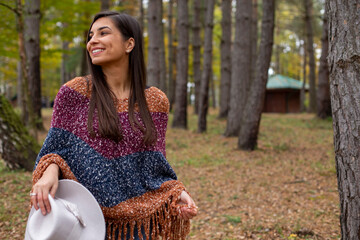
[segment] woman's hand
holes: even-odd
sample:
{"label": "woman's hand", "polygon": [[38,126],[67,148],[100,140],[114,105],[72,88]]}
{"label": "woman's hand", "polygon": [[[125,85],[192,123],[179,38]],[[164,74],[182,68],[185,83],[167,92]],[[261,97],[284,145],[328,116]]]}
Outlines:
{"label": "woman's hand", "polygon": [[185,205],[180,207],[180,212],[179,214],[181,219],[188,220],[192,218],[197,215],[197,209],[198,209],[194,201],[193,200],[186,191],[183,191],[180,196],[180,199],[178,203],[181,205]]}
{"label": "woman's hand", "polygon": [[48,198],[49,192],[54,199],[58,186],[59,171],[59,167],[55,164],[50,164],[47,168],[43,174],[43,175],[33,187],[32,189],[32,193],[37,195],[31,195],[31,200],[32,204],[37,211],[40,208],[43,215],[50,213],[51,209],[50,203]]}

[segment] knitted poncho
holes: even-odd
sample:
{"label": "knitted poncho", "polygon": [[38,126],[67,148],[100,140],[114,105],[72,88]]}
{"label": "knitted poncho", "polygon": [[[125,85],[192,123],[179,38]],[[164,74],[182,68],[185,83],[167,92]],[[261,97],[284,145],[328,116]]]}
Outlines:
{"label": "knitted poncho", "polygon": [[[178,181],[175,173],[165,158],[165,136],[168,118],[169,103],[165,94],[155,87],[145,89],[146,98],[151,115],[157,131],[157,142],[152,146],[145,146],[142,142],[142,133],[138,130],[134,130],[130,125],[128,113],[128,99],[121,99],[117,108],[123,135],[123,140],[118,143],[108,139],[100,137],[98,133],[98,121],[95,113],[94,122],[94,129],[97,137],[91,137],[87,129],[88,111],[91,92],[91,80],[89,84],[85,78],[80,77],[72,80],[61,87],[56,97],[50,129],[40,152],[36,160],[35,169],[33,173],[33,185],[39,180],[46,169],[51,163],[56,163],[61,171],[61,178],[70,179],[80,182],[93,194],[103,211],[106,222],[107,236],[115,240],[115,233],[126,235],[129,228],[132,237],[136,225],[140,239],[142,239],[141,226],[145,229],[146,239],[157,239],[161,236],[165,239],[184,239],[189,232],[191,222],[179,219],[178,214],[179,207],[176,203],[181,193],[185,189],[182,183]],[[137,111],[135,116],[141,121]]]}

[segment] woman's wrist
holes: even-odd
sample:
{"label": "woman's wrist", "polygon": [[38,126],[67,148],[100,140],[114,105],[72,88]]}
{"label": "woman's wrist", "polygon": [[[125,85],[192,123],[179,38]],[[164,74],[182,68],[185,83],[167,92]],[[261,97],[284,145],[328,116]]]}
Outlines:
{"label": "woman's wrist", "polygon": [[53,163],[51,164],[47,167],[47,168],[44,173],[45,174],[55,175],[58,179],[59,178],[60,172],[59,166],[57,164]]}

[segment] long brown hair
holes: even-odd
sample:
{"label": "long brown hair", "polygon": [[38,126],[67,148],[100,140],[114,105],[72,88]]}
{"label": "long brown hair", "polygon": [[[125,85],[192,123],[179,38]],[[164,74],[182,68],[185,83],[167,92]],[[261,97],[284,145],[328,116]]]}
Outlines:
{"label": "long brown hair", "polygon": [[[129,71],[131,82],[130,86],[129,107],[129,118],[131,126],[135,129],[139,129],[143,134],[143,142],[148,145],[154,144],[157,138],[155,126],[149,111],[145,97],[146,77],[146,70],[144,60],[142,41],[142,32],[139,23],[132,17],[126,14],[122,14],[115,12],[107,11],[96,14],[90,26],[89,31],[96,20],[103,17],[107,17],[111,19],[122,35],[124,39],[134,38],[136,44],[129,55]],[[92,78],[92,91],[88,116],[88,130],[94,138],[95,134],[93,126],[93,121],[95,109],[97,110],[99,126],[99,132],[102,137],[108,138],[117,142],[121,141],[123,137],[121,126],[116,107],[114,103],[115,95],[110,89],[105,79],[101,66],[93,65],[89,54],[87,51],[87,57],[91,72]],[[135,105],[137,105],[143,125],[139,122],[135,116]],[[90,39],[88,33],[87,43]]]}

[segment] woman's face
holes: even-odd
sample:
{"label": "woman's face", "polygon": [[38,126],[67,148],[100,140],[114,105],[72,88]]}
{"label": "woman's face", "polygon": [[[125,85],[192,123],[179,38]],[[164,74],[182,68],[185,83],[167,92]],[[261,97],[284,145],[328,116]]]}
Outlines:
{"label": "woman's face", "polygon": [[100,18],[94,22],[89,33],[90,39],[87,44],[87,49],[94,65],[98,65],[103,66],[116,63],[117,64],[121,63],[125,58],[128,58],[128,54],[132,50],[131,39],[125,41],[121,33],[118,29],[113,23],[111,19],[106,17],[102,17],[104,18]]}

